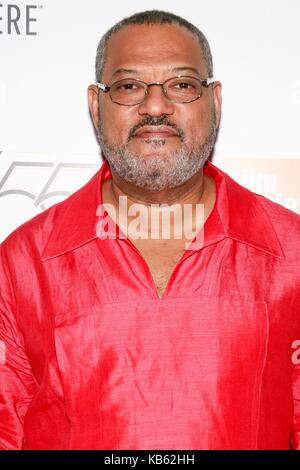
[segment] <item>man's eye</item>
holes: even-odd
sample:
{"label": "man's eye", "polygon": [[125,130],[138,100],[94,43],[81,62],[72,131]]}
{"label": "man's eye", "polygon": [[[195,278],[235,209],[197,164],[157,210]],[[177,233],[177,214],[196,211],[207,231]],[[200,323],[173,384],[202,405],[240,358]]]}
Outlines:
{"label": "man's eye", "polygon": [[175,84],[175,87],[181,89],[185,89],[194,88],[193,84],[186,82],[177,82],[179,83]]}
{"label": "man's eye", "polygon": [[135,84],[131,83],[124,83],[126,84],[122,84],[118,86],[117,90],[121,92],[128,91],[134,91],[138,88]]}

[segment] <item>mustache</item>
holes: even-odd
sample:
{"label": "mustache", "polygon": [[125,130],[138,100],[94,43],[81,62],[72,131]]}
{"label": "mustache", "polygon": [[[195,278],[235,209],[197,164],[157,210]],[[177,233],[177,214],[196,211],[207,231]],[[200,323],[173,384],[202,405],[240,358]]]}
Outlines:
{"label": "mustache", "polygon": [[127,141],[128,144],[135,135],[136,131],[140,128],[146,126],[157,126],[164,125],[172,128],[175,129],[181,141],[184,142],[185,138],[185,134],[183,130],[182,129],[177,127],[174,123],[172,123],[166,115],[163,115],[159,117],[158,118],[149,116],[145,117],[142,121],[134,126],[130,129],[129,134]]}

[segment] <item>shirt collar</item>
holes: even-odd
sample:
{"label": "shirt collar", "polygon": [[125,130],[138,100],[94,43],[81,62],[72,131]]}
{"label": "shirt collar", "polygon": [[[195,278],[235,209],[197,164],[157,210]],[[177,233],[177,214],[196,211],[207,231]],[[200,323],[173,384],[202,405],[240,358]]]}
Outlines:
{"label": "shirt collar", "polygon": [[[241,186],[226,174],[208,161],[204,167],[204,173],[215,179],[217,190],[217,196],[215,206],[205,224],[205,232],[204,243],[201,248],[216,242],[227,237],[246,244],[276,257],[285,258],[272,223],[257,196]],[[102,186],[104,181],[111,178],[111,172],[108,164],[105,160],[100,169],[86,185],[73,194],[66,200],[57,205],[52,230],[48,238],[41,259],[46,260],[58,256],[75,249],[97,238],[96,227],[98,219],[96,214],[98,206],[102,203]]]}

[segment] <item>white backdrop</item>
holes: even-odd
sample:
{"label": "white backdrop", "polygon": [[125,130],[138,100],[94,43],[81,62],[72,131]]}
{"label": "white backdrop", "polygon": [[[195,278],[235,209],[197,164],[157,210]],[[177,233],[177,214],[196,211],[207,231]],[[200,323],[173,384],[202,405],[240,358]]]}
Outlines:
{"label": "white backdrop", "polygon": [[21,0],[1,1],[0,13],[0,240],[23,222],[66,196],[85,183],[100,165],[101,158],[89,116],[86,95],[87,85],[94,81],[94,63],[97,44],[101,36],[113,23],[135,12],[154,8],[167,10],[183,16],[204,31],[211,45],[214,59],[215,77],[223,83],[223,114],[214,162],[249,187],[300,213],[300,143],[299,134],[300,112],[300,30],[299,26],[300,10],[299,0],[222,0],[207,1],[181,0],[142,0],[122,3],[91,0],[76,2],[69,0],[41,0],[37,3]]}

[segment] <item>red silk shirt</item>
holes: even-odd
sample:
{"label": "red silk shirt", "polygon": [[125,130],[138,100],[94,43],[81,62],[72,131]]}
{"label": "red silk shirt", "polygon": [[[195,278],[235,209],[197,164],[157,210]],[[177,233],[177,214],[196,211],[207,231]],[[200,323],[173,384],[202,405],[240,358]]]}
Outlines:
{"label": "red silk shirt", "polygon": [[105,162],[100,171],[80,190],[17,229],[1,244],[0,355],[0,447],[10,449],[275,449],[300,448],[300,217],[276,204],[243,188],[209,162],[205,166],[205,173],[215,179],[217,186],[217,201],[204,227],[204,244],[197,249],[186,250],[173,272],[162,299],[158,297],[148,266],[132,243],[125,238],[101,239],[96,236],[97,208],[101,202],[103,181],[112,176]]}

